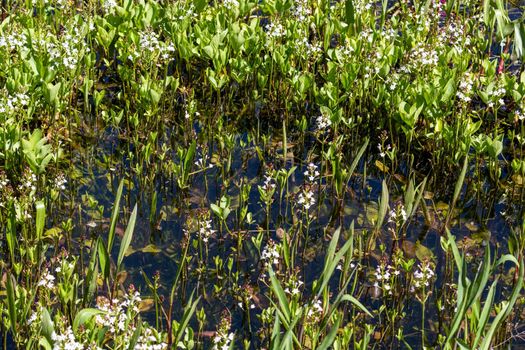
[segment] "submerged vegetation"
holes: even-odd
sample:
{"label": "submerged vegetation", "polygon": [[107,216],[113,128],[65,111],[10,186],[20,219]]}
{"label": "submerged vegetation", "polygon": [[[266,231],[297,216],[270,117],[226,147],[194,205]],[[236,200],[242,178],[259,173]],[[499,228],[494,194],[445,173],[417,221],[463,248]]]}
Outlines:
{"label": "submerged vegetation", "polygon": [[484,349],[517,348],[525,343],[524,253],[525,249],[525,73],[522,59],[525,48],[524,3],[499,0],[364,1],[290,0],[157,1],[127,0],[3,0],[0,18],[0,335],[3,348],[86,349]]}

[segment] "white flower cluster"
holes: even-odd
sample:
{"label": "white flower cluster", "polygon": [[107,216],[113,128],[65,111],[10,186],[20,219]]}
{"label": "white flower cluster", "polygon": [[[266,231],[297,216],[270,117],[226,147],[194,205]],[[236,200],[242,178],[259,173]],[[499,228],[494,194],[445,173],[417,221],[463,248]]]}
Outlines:
{"label": "white flower cluster", "polygon": [[418,269],[413,274],[413,278],[411,287],[410,289],[412,293],[420,289],[424,289],[425,287],[429,287],[431,281],[435,274],[431,266],[428,262],[424,261],[424,262],[419,264]]}
{"label": "white flower cluster", "polygon": [[464,23],[457,21],[451,21],[441,28],[438,37],[438,44],[442,47],[447,46],[454,47],[458,54],[460,54],[463,52],[464,48],[470,46],[472,40],[470,35],[465,33],[466,31]]}
{"label": "white flower cluster", "polygon": [[72,330],[71,326],[69,326],[64,333],[59,333],[53,332],[51,335],[52,340],[54,341],[53,350],[83,350],[84,346],[79,342],[77,342],[74,334]]}
{"label": "white flower cluster", "polygon": [[33,311],[30,316],[27,322],[28,325],[30,325],[34,323],[38,323],[38,322],[40,319],[40,312],[38,311]]}
{"label": "white flower cluster", "polygon": [[9,94],[5,91],[3,92],[7,98],[4,103],[0,106],[0,113],[13,113],[18,111],[22,109],[29,104],[30,99],[28,95],[24,93],[17,93],[13,95]]}
{"label": "white flower cluster", "polygon": [[212,350],[227,350],[230,348],[230,344],[234,338],[234,333],[230,332],[231,325],[231,321],[227,318],[223,318],[220,323],[217,331],[215,335],[212,340],[213,344]]}
{"label": "white flower cluster", "polygon": [[390,211],[388,221],[390,223],[402,224],[407,221],[408,217],[405,209],[403,205],[404,204],[400,204]]}
{"label": "white flower cluster", "polygon": [[141,301],[140,294],[136,291],[132,291],[130,290],[122,301],[118,299],[114,299],[110,302],[107,298],[98,298],[96,308],[104,312],[103,313],[95,316],[95,321],[98,326],[107,328],[110,333],[114,335],[124,333],[130,337],[131,337],[134,331],[134,327],[130,327],[129,323],[134,314],[138,314],[139,310],[138,305]]}
{"label": "white flower cluster", "polygon": [[140,41],[140,49],[152,52],[159,51],[161,50],[160,40],[159,39],[158,34],[153,31],[143,31],[139,33]]}
{"label": "white flower cluster", "polygon": [[391,150],[391,146],[392,145],[388,144],[384,147],[383,146],[380,142],[377,147],[378,147],[380,157],[384,158],[386,156],[386,152],[389,152]]}
{"label": "white flower cluster", "polygon": [[372,43],[374,38],[374,32],[370,29],[369,28],[362,30],[359,34],[359,35],[361,38],[369,43]]}
{"label": "white flower cluster", "polygon": [[298,21],[303,22],[306,20],[311,13],[311,10],[308,5],[308,0],[296,0],[295,4],[294,5],[291,10],[293,14],[293,15]]}
{"label": "white flower cluster", "polygon": [[268,171],[264,176],[265,180],[263,185],[262,188],[265,192],[271,192],[275,190],[276,186],[272,177],[270,173]]}
{"label": "white flower cluster", "polygon": [[223,0],[223,6],[229,10],[234,10],[239,7],[239,2],[236,0]]}
{"label": "white flower cluster", "polygon": [[306,182],[312,183],[316,182],[320,174],[318,170],[318,166],[311,162],[310,162],[307,167],[307,169],[304,173],[305,179],[308,181]]}
{"label": "white flower cluster", "polygon": [[295,276],[292,276],[285,284],[286,288],[285,286],[284,292],[288,294],[293,297],[294,296],[299,296],[301,293],[300,289],[304,283],[304,282]]}
{"label": "white flower cluster", "polygon": [[321,319],[323,315],[324,310],[323,309],[323,304],[321,300],[317,300],[313,302],[311,306],[307,308],[306,319],[306,323],[309,324],[315,324],[321,321]]}
{"label": "white flower cluster", "polygon": [[382,263],[376,267],[375,277],[376,281],[373,286],[377,288],[382,288],[388,295],[392,295],[392,289],[394,286],[394,278],[400,275],[401,271],[397,269],[390,265],[386,265]]}
{"label": "white flower cluster", "polygon": [[142,336],[140,336],[134,349],[137,350],[163,350],[167,349],[167,344],[161,340],[157,332],[150,327],[144,329]]}
{"label": "white flower cluster", "polygon": [[339,47],[339,51],[341,54],[341,58],[344,62],[348,62],[349,61],[354,57],[355,49],[347,38],[343,44]]}
{"label": "white flower cluster", "polygon": [[416,67],[413,68],[422,67],[432,67],[438,65],[438,54],[435,49],[430,49],[426,47],[420,46],[415,48],[411,51],[410,56],[411,63]]}
{"label": "white flower cluster", "polygon": [[301,205],[302,205],[304,210],[307,211],[313,206],[314,206],[316,202],[312,188],[310,186],[306,186],[298,196],[298,199],[297,203]]}
{"label": "white flower cluster", "polygon": [[202,219],[198,221],[199,231],[199,236],[205,244],[206,243],[210,240],[208,239],[217,231],[212,229],[212,220],[206,220]]}
{"label": "white flower cluster", "polygon": [[356,0],[358,1],[354,1],[355,12],[360,15],[368,11],[373,8],[374,3],[369,0]]}
{"label": "white flower cluster", "polygon": [[5,207],[5,203],[3,201],[4,191],[3,191],[7,186],[9,184],[9,180],[5,177],[5,175],[0,174],[0,208]]}
{"label": "white flower cluster", "polygon": [[261,260],[264,264],[265,268],[271,265],[275,265],[279,264],[279,260],[280,256],[278,249],[278,245],[271,239],[270,238],[266,246],[263,250],[261,254]]}
{"label": "white flower cluster", "polygon": [[505,104],[505,102],[503,98],[506,94],[506,90],[504,87],[500,87],[492,92],[490,96],[491,100],[488,104],[488,107],[493,108],[494,106],[494,102],[492,101],[497,101],[497,103],[501,106]]}
{"label": "white flower cluster", "polygon": [[[171,43],[167,45],[159,39],[159,35],[155,32],[150,30],[148,31],[143,31],[139,33],[139,45],[141,51],[148,51],[151,53],[158,53],[163,60],[168,60],[171,52],[172,54],[175,50],[175,46]],[[140,53],[136,53],[135,58],[140,57]],[[133,60],[131,56],[129,58]]]}
{"label": "white flower cluster", "polygon": [[112,12],[115,8],[117,5],[117,1],[115,0],[105,0],[102,5],[105,12],[108,13]]}
{"label": "white flower cluster", "polygon": [[332,123],[329,117],[330,116],[324,115],[326,114],[322,114],[316,118],[316,126],[317,130],[322,131],[327,129],[330,128],[330,127]]}
{"label": "white flower cluster", "polygon": [[16,32],[9,33],[5,35],[0,36],[0,48],[5,48],[9,50],[10,51],[17,51],[21,48],[25,46],[27,42],[27,39],[25,33],[21,33],[14,31]]}
{"label": "white flower cluster", "polygon": [[9,178],[8,180],[5,176],[1,176],[3,177],[0,177],[0,190],[1,190],[7,186],[9,182]]}
{"label": "white flower cluster", "polygon": [[380,36],[385,38],[387,42],[393,42],[397,36],[397,35],[396,31],[392,28],[388,28],[388,29],[381,31]]}
{"label": "white flower cluster", "polygon": [[61,190],[65,190],[66,188],[67,180],[64,174],[60,174],[55,178],[55,182],[54,185],[56,189]]}
{"label": "white flower cluster", "polygon": [[62,45],[62,63],[67,69],[73,70],[76,68],[79,61],[79,45],[82,40],[76,28],[74,35],[70,34],[66,34],[63,38]]}
{"label": "white flower cluster", "polygon": [[301,54],[303,58],[310,59],[317,59],[323,51],[320,42],[310,43],[307,37],[301,37],[303,38],[295,42],[295,48],[297,52]]}
{"label": "white flower cluster", "polygon": [[99,298],[97,301],[97,308],[105,313],[96,315],[95,320],[98,326],[104,327],[108,327],[108,331],[113,334],[114,334],[126,331],[126,323],[128,319],[127,315],[124,311],[118,299],[114,299],[111,303],[106,299]]}
{"label": "white flower cluster", "polygon": [[193,2],[192,1],[186,9],[185,6],[185,2],[180,2],[181,6],[182,4],[183,6],[177,8],[177,15],[179,16],[175,17],[180,21],[182,21],[188,18],[196,18],[197,16]]}
{"label": "white flower cluster", "polygon": [[46,289],[53,289],[55,285],[55,276],[54,276],[50,273],[48,269],[46,269],[43,274],[40,280],[37,285],[38,286],[44,287]]}
{"label": "white flower cluster", "polygon": [[48,54],[49,54],[50,61],[52,66],[72,70],[76,69],[81,58],[82,47],[85,47],[84,51],[86,53],[90,51],[89,47],[84,45],[84,37],[78,27],[75,26],[72,33],[65,33],[64,35],[55,37],[52,33],[48,33],[48,38],[42,38],[37,41],[39,50]]}
{"label": "white flower cluster", "polygon": [[318,167],[313,163],[309,163],[304,173],[305,178],[305,182],[306,182],[298,196],[298,200],[297,203],[301,205],[305,211],[308,211],[311,207],[315,205],[316,201],[314,193],[314,186],[320,174],[319,175]]}
{"label": "white flower cluster", "polygon": [[473,83],[472,79],[470,75],[466,75],[459,85],[459,88],[456,94],[457,98],[462,102],[467,103],[471,102],[471,98],[473,91]]}
{"label": "white flower cluster", "polygon": [[276,24],[272,22],[265,26],[266,32],[269,37],[274,38],[278,38],[283,37],[286,35],[286,31],[284,27],[279,23]]}
{"label": "white flower cluster", "polygon": [[207,157],[205,153],[203,156],[198,158],[194,163],[199,169],[213,168],[215,166],[211,163],[209,163],[206,167]]}
{"label": "white flower cluster", "polygon": [[35,174],[31,171],[24,173],[24,179],[22,185],[22,187],[27,189],[31,191],[35,191],[36,190],[36,186],[37,178]]}

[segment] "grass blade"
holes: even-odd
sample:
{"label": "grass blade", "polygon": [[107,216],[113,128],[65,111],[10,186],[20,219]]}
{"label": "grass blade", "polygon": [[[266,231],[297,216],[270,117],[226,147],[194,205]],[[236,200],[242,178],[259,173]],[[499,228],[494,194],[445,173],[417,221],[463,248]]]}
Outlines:
{"label": "grass blade", "polygon": [[387,185],[385,180],[383,180],[382,184],[382,188],[381,199],[379,204],[379,208],[377,220],[375,227],[376,232],[380,230],[383,224],[385,216],[386,216],[389,204],[389,194]]}
{"label": "grass blade", "polygon": [[124,180],[121,180],[118,188],[112,212],[110,224],[110,228],[108,236],[108,244],[107,246],[108,252],[111,252],[114,240],[116,226],[118,218],[120,206],[120,203],[122,195],[123,190]]}
{"label": "grass blade", "polygon": [[137,205],[136,203],[132,213],[121,243],[117,260],[117,271],[121,270],[120,269],[120,266],[127,250],[131,242],[135,226],[137,214]]}
{"label": "grass blade", "polygon": [[288,301],[286,297],[285,293],[280,284],[280,283],[276,277],[274,271],[270,267],[269,272],[270,277],[272,290],[277,297],[281,308],[284,313],[286,323],[290,323],[291,317],[291,313]]}
{"label": "grass blade", "polygon": [[6,287],[7,291],[8,311],[9,316],[10,320],[11,329],[14,337],[16,337],[17,331],[17,317],[15,301],[15,288],[16,282],[14,277],[11,273],[7,279]]}
{"label": "grass blade", "polygon": [[40,241],[42,237],[45,225],[45,215],[46,217],[45,207],[44,203],[42,201],[38,201],[35,205],[36,209],[36,237],[38,241]]}

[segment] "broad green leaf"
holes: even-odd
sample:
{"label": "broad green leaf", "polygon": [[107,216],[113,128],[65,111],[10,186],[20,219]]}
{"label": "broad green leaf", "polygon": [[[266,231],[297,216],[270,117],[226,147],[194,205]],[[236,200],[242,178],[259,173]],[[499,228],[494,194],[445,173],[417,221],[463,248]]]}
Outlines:
{"label": "broad green leaf", "polygon": [[76,333],[78,329],[79,326],[83,325],[87,322],[93,317],[104,313],[102,310],[93,308],[87,308],[80,310],[75,317],[73,323],[73,332]]}

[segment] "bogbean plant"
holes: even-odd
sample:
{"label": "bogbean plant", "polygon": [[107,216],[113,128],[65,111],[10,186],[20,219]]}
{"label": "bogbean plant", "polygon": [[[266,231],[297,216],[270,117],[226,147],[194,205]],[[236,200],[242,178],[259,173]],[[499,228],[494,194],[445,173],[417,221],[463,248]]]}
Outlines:
{"label": "bogbean plant", "polygon": [[[521,335],[519,305],[523,305],[523,227],[512,229],[507,254],[493,262],[493,244],[482,235],[483,250],[477,244],[461,246],[447,230],[458,221],[457,208],[472,201],[490,204],[500,199],[508,204],[504,217],[512,226],[520,222],[524,192],[525,76],[523,69],[524,17],[511,20],[504,1],[439,1],[387,2],[304,0],[145,1],[141,0],[61,1],[39,0],[22,2],[4,1],[0,19],[0,149],[1,307],[3,347],[59,349],[130,349],[201,348],[336,349],[403,346],[473,349],[506,346]],[[127,282],[126,258],[138,246],[135,225],[143,219],[135,206],[124,230],[119,219],[120,207],[129,208],[134,198],[149,209],[150,227],[159,230],[170,214],[185,218],[176,253],[165,252],[175,276],[141,274],[144,289]],[[355,191],[357,180],[366,190],[370,172],[384,178],[379,200],[369,193],[374,203],[349,226],[347,201],[363,194]],[[409,230],[420,217],[441,235],[442,260],[423,245],[425,237],[410,242]],[[115,200],[108,222],[107,208],[85,189],[102,168]],[[447,197],[454,182],[441,182],[445,174],[460,177],[446,210],[436,208],[433,195]],[[108,153],[101,152],[97,142],[110,134],[116,135]],[[170,193],[177,193],[176,209],[158,201]],[[96,169],[78,167],[84,158],[95,158]],[[220,315],[206,309],[217,301],[224,307]],[[154,244],[144,246],[142,253],[161,251]],[[260,165],[260,174],[252,175],[253,159]],[[313,266],[322,257],[322,271]],[[417,325],[406,320],[416,314]]]}

